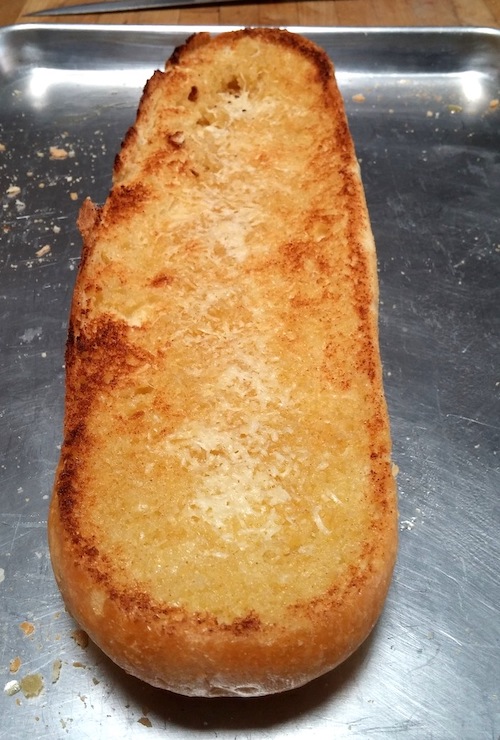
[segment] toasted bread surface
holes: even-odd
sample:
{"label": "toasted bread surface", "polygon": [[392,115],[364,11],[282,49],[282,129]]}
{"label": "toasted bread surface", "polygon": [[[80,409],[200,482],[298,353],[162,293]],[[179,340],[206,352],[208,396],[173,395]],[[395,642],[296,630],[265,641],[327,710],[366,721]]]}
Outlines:
{"label": "toasted bread surface", "polygon": [[97,644],[125,670],[155,685],[189,695],[259,695],[294,688],[329,670],[350,655],[372,630],[385,600],[396,555],[396,496],[378,342],[376,257],[359,170],[333,68],[325,53],[301,36],[273,29],[248,29],[211,37],[202,33],[191,37],[147,83],[136,118],[116,159],[112,189],[102,208],[87,200],[80,212],[83,252],[72,305],[66,357],[67,378],[64,440],[50,509],[49,538],[54,571],[68,608]]}

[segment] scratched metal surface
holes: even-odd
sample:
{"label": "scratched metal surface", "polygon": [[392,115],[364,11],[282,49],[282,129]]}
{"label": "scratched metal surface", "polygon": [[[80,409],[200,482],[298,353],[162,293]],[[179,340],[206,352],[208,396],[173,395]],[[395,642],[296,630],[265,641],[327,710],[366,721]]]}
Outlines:
{"label": "scratched metal surface", "polygon": [[[335,60],[361,164],[378,248],[381,292],[381,339],[400,490],[400,556],[386,609],[370,640],[341,668],[293,694],[250,700],[191,700],[154,690],[126,676],[93,647],[73,638],[75,625],[65,612],[52,577],[46,540],[47,507],[60,443],[63,396],[63,354],[68,308],[80,247],[74,219],[84,195],[103,201],[114,155],[134,113],[144,80],[193,29],[24,26],[0,31],[0,192],[2,200],[0,258],[0,668],[0,737],[157,738],[460,738],[500,738],[499,497],[500,105],[500,33],[481,30],[308,30]],[[26,698],[28,675],[34,678],[36,697]],[[50,158],[51,146],[66,151],[66,158]]]}

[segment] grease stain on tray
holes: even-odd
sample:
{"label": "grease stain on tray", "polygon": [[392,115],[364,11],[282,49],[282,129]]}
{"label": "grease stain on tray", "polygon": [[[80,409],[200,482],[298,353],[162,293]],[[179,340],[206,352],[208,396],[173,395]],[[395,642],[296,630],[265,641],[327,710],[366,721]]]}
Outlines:
{"label": "grease stain on tray", "polygon": [[44,682],[43,677],[39,672],[34,674],[28,674],[20,680],[20,688],[26,698],[34,698],[40,695],[44,687]]}

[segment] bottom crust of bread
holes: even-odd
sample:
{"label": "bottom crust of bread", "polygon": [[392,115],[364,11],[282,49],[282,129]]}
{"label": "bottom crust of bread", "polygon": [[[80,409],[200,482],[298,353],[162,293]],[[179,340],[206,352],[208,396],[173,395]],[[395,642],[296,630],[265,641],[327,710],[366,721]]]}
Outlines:
{"label": "bottom crust of bread", "polygon": [[333,669],[348,658],[366,639],[375,625],[384,604],[390,583],[396,552],[393,533],[387,531],[385,558],[378,572],[372,571],[362,583],[358,572],[353,582],[344,584],[341,593],[326,595],[308,604],[294,606],[287,620],[277,624],[262,624],[257,616],[252,614],[231,624],[219,624],[210,615],[178,613],[170,608],[153,608],[146,594],[127,601],[122,594],[111,594],[98,584],[80,564],[61,527],[56,508],[52,506],[49,523],[50,545],[56,578],[69,612],[102,650],[128,673],[154,686],[187,696],[204,697],[245,697],[269,695],[298,688]]}

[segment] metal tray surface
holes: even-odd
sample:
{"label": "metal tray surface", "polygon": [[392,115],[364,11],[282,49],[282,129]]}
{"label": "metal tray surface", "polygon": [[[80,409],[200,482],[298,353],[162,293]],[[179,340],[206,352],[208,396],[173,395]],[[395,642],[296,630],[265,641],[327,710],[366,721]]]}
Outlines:
{"label": "metal tray surface", "polygon": [[64,381],[63,355],[69,304],[81,248],[75,222],[82,199],[88,194],[100,202],[107,194],[114,155],[134,115],[144,81],[195,28],[26,25],[0,30],[0,189],[2,206],[0,254],[0,666],[0,737],[12,739],[39,738],[333,738],[498,739],[500,735],[499,434],[500,186],[500,33],[486,29],[298,29],[326,48],[335,63],[361,165],[378,251],[380,278],[380,332],[400,494],[400,554],[386,608],[372,636],[342,667],[298,691],[261,699],[186,699],[149,687],[123,673],[82,637],[64,609],[52,575],[46,539],[47,508],[61,439]]}

